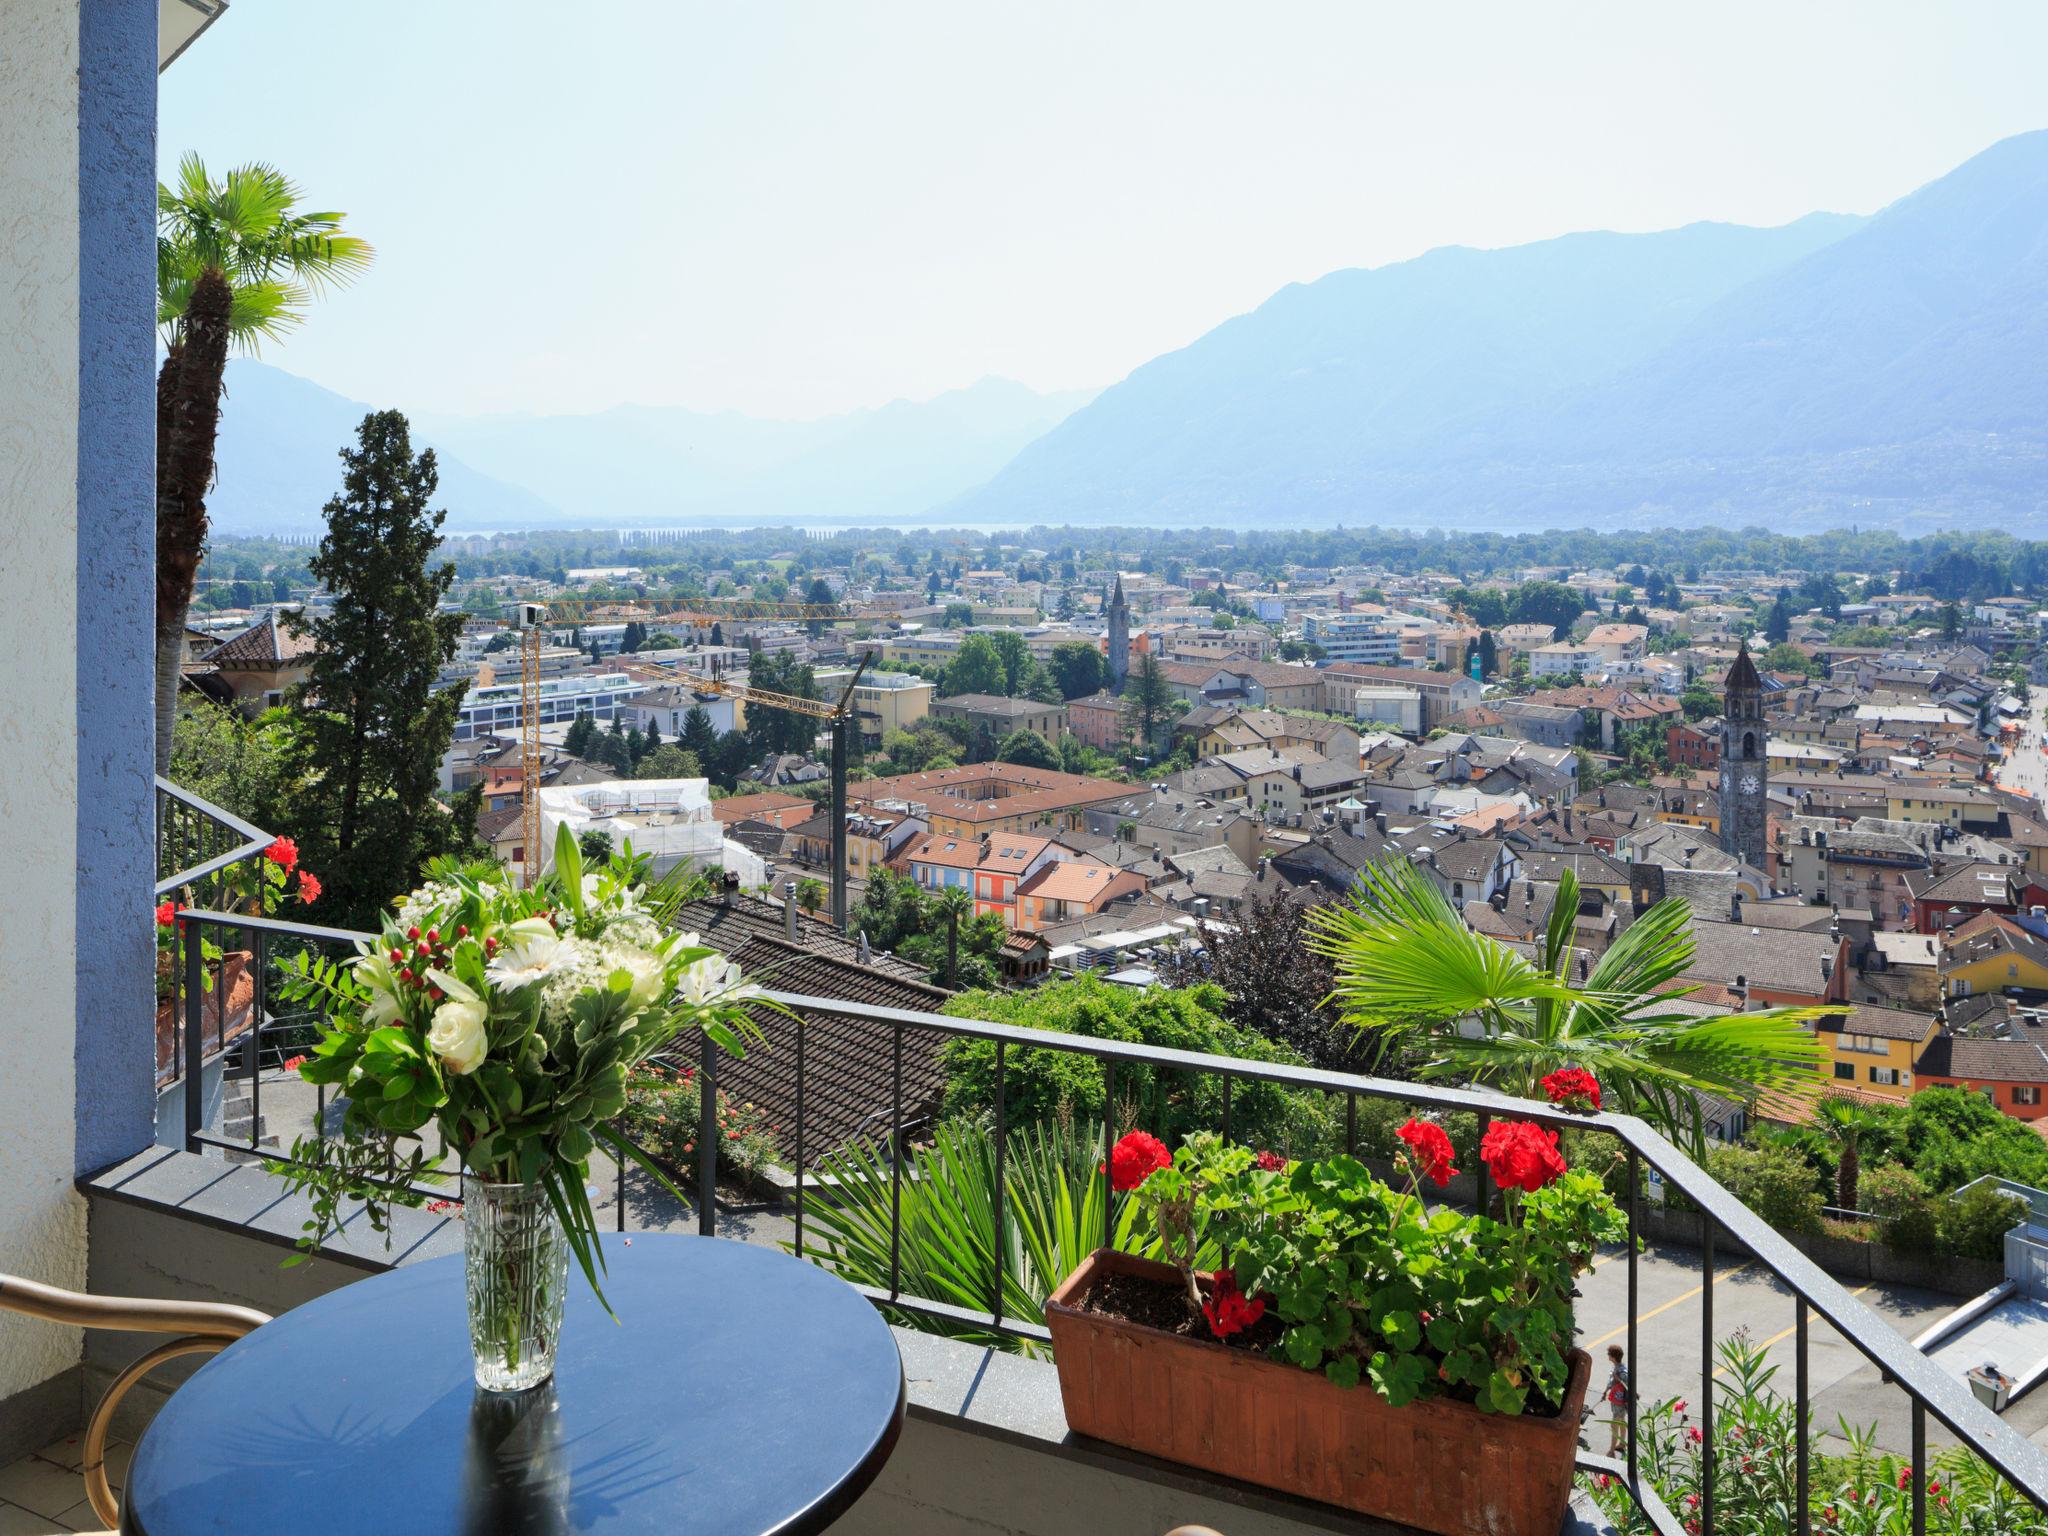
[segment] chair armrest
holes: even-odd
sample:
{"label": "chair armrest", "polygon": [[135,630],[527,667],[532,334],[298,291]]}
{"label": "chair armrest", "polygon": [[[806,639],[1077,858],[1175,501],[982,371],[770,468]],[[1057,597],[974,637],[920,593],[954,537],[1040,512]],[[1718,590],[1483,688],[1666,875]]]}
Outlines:
{"label": "chair armrest", "polygon": [[91,1296],[0,1273],[0,1311],[11,1311],[53,1323],[111,1330],[177,1334],[208,1338],[237,1339],[272,1319],[266,1313],[230,1304]]}

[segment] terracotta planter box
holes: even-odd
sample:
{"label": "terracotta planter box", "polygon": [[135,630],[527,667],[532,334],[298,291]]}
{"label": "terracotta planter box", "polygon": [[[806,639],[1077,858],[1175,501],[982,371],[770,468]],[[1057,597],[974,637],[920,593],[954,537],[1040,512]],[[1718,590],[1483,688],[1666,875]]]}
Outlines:
{"label": "terracotta planter box", "polygon": [[1185,1338],[1076,1307],[1102,1275],[1126,1274],[1179,1285],[1173,1266],[1098,1249],[1048,1299],[1046,1310],[1068,1424],[1076,1432],[1129,1449],[1446,1536],[1557,1536],[1569,1501],[1590,1361],[1584,1351],[1572,1350],[1566,1399],[1558,1416],[1510,1418],[1441,1398],[1390,1408],[1367,1383],[1347,1390],[1314,1373],[1203,1339]]}
{"label": "terracotta planter box", "polygon": [[[211,1046],[217,1031],[225,1041],[232,1041],[248,1029],[254,1018],[255,980],[249,968],[253,957],[251,951],[234,951],[224,954],[212,990],[204,994],[202,1001],[202,1036]],[[155,1022],[157,1074],[159,1078],[175,1075],[181,1032],[180,1004],[174,999],[158,1003]]]}

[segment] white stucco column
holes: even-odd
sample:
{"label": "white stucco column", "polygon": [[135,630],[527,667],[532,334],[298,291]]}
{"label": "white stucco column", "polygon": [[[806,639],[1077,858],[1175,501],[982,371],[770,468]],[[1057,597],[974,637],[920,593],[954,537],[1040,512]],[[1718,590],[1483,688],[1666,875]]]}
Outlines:
{"label": "white stucco column", "polygon": [[[0,461],[0,654],[9,658],[5,710],[0,712],[0,1270],[77,1288],[86,1274],[86,1216],[73,1179],[148,1143],[150,1083],[151,718],[148,709],[153,548],[153,185],[157,9],[155,0],[0,0]],[[0,1455],[76,1421],[79,1339],[68,1331],[0,1313]]]}

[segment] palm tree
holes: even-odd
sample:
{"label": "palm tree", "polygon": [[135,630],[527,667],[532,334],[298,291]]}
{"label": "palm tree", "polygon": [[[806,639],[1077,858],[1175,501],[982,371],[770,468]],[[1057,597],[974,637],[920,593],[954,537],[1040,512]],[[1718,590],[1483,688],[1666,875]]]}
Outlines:
{"label": "palm tree", "polygon": [[950,988],[958,983],[958,943],[960,922],[964,916],[972,916],[973,898],[966,888],[958,886],[947,886],[935,893],[934,904],[947,925],[947,948],[946,983]]}
{"label": "palm tree", "polygon": [[1605,1089],[1605,1107],[1641,1115],[1704,1156],[1705,1129],[1697,1094],[1710,1093],[1748,1103],[1762,1093],[1810,1094],[1818,1084],[1819,1047],[1802,1023],[1827,1010],[1784,1008],[1704,1016],[1668,1006],[1693,988],[1676,984],[1693,957],[1689,907],[1674,897],[1654,905],[1577,979],[1573,932],[1580,899],[1574,874],[1565,869],[1534,962],[1471,929],[1427,874],[1404,862],[1388,862],[1365,869],[1347,902],[1319,906],[1308,917],[1310,949],[1331,959],[1337,977],[1333,993],[1345,1022],[1407,1046],[1420,1061],[1417,1077],[1482,1082],[1521,1096],[1537,1096],[1541,1078],[1561,1066],[1593,1071]]}
{"label": "palm tree", "polygon": [[373,258],[367,242],[340,232],[341,213],[296,211],[299,189],[279,171],[258,163],[236,168],[216,183],[195,154],[184,157],[174,185],[159,186],[158,317],[166,352],[157,389],[157,622],[156,763],[160,774],[169,766],[185,621],[207,534],[205,496],[211,487],[226,359],[231,344],[251,350],[301,324],[309,298],[328,284],[346,284]]}
{"label": "palm tree", "polygon": [[1880,1131],[1885,1123],[1873,1109],[1843,1095],[1833,1094],[1820,1101],[1816,1108],[1816,1126],[1838,1144],[1837,1204],[1844,1212],[1858,1211],[1861,1143],[1864,1138]]}

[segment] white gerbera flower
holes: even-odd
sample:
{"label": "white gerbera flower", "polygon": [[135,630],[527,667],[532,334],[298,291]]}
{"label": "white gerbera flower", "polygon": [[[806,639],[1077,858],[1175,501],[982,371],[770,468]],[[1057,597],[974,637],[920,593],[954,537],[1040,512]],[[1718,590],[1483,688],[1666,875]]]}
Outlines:
{"label": "white gerbera flower", "polygon": [[[486,966],[487,974],[494,985],[507,990],[516,990],[546,979],[564,958],[564,942],[544,922],[540,925],[546,932],[529,932],[503,948]],[[517,934],[526,924],[516,924],[510,931]]]}

